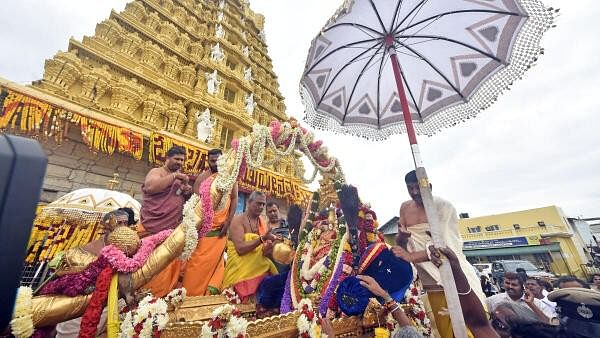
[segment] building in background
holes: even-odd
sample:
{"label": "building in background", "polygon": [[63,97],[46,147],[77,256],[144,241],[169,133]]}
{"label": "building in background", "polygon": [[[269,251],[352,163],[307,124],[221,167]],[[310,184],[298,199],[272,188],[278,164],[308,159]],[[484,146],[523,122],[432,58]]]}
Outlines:
{"label": "building in background", "polygon": [[491,262],[497,260],[526,260],[531,262],[535,265],[558,275],[574,275],[582,277],[586,274],[582,265],[586,264],[590,258],[580,232],[564,214],[561,209],[555,206],[549,206],[540,208],[479,217],[459,219],[459,229],[464,242],[463,251],[471,263],[480,262]]}
{"label": "building in background", "polygon": [[[264,33],[264,17],[250,9],[247,1],[137,0],[128,3],[122,12],[111,11],[109,18],[97,24],[94,36],[85,36],[81,42],[71,38],[67,52],[59,51],[52,59],[46,60],[43,78],[26,87],[0,78],[0,131],[38,138],[50,158],[41,198],[42,202],[50,202],[75,189],[90,187],[104,187],[116,172],[119,176],[119,186],[115,189],[127,192],[140,200],[142,182],[150,167],[163,163],[166,151],[174,144],[187,148],[186,172],[195,173],[207,168],[207,151],[211,148],[229,148],[232,139],[249,133],[255,123],[267,125],[273,120],[287,121],[284,103],[267,49]],[[252,190],[263,191],[281,204],[284,212],[289,202],[301,202],[310,195],[300,178],[304,170],[298,154],[292,154],[273,166],[248,171],[240,184],[242,208],[247,193]]]}
{"label": "building in background", "polygon": [[385,241],[387,244],[392,245],[396,245],[395,242],[395,238],[398,232],[398,223],[399,217],[395,216],[391,218],[391,219],[381,226],[380,226],[378,230],[384,235]]}

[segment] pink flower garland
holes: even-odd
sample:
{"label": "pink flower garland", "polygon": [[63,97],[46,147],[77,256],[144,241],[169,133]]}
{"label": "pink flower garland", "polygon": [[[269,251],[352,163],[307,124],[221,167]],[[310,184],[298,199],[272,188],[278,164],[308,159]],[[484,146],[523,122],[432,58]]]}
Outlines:
{"label": "pink flower garland", "polygon": [[122,273],[131,273],[138,270],[146,261],[155,248],[157,246],[161,243],[173,232],[172,228],[167,230],[164,230],[154,235],[144,238],[140,247],[133,257],[129,258],[123,252],[113,245],[106,246],[101,251],[100,256],[105,258],[113,269]]}
{"label": "pink flower garland", "polygon": [[281,132],[281,122],[280,122],[276,120],[274,121],[272,121],[269,126],[271,130],[271,135],[274,141],[276,141],[279,136]]}
{"label": "pink flower garland", "polygon": [[214,176],[210,177],[202,182],[199,191],[202,204],[203,212],[203,223],[201,228],[198,232],[198,237],[201,238],[205,236],[209,232],[212,227],[213,217],[214,219],[214,214],[211,197],[210,190],[212,183],[214,180]]}

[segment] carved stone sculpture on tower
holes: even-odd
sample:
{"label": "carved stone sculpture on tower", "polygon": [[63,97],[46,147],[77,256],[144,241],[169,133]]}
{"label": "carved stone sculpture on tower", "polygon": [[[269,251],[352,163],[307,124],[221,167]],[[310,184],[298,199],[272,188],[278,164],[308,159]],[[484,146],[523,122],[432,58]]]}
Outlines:
{"label": "carved stone sculpture on tower", "polygon": [[214,123],[211,119],[210,111],[207,107],[204,112],[196,111],[197,133],[197,137],[199,141],[206,142],[210,142],[212,134]]}
{"label": "carved stone sculpture on tower", "polygon": [[218,22],[222,22],[224,18],[224,15],[222,11],[220,12],[219,12],[217,16],[217,20]]}
{"label": "carved stone sculpture on tower", "polygon": [[251,94],[246,94],[244,99],[245,103],[245,111],[251,116],[252,116],[255,108],[257,104],[258,103],[254,102],[253,93],[249,93]]}
{"label": "carved stone sculpture on tower", "polygon": [[224,30],[221,24],[217,24],[215,30],[215,36],[220,39],[224,38],[225,34]]}
{"label": "carved stone sculpture on tower", "polygon": [[211,73],[205,73],[205,75],[207,82],[207,92],[212,95],[215,95],[221,82],[218,77],[217,71],[216,69]]}
{"label": "carved stone sculpture on tower", "polygon": [[165,108],[165,104],[160,90],[156,89],[155,91],[149,94],[143,103],[142,121],[156,127],[156,123],[159,117],[163,112]]}
{"label": "carved stone sculpture on tower", "polygon": [[242,50],[242,52],[245,57],[249,57],[250,53],[250,50],[248,46],[244,46]]}
{"label": "carved stone sculpture on tower", "polygon": [[81,74],[82,62],[77,56],[76,51],[63,52],[59,51],[53,59],[46,60],[45,65],[44,80],[57,85],[63,90],[69,89],[75,82]]}
{"label": "carved stone sculpture on tower", "polygon": [[251,81],[253,80],[252,75],[252,68],[248,66],[244,70],[244,79],[247,81]]}
{"label": "carved stone sculpture on tower", "polygon": [[114,114],[124,115],[130,117],[142,101],[140,94],[144,92],[144,87],[138,83],[136,78],[129,79],[125,77],[119,79],[116,84],[112,86],[111,109]]}
{"label": "carved stone sculpture on tower", "polygon": [[108,65],[103,65],[100,67],[95,67],[93,68],[82,76],[82,89],[81,96],[87,100],[97,103],[100,98],[105,94],[108,88],[111,76]]}
{"label": "carved stone sculpture on tower", "polygon": [[219,9],[223,10],[225,6],[225,2],[224,0],[220,0],[219,3]]}
{"label": "carved stone sculpture on tower", "polygon": [[264,29],[259,32],[259,36],[263,42],[266,42],[266,35]]}
{"label": "carved stone sculpture on tower", "polygon": [[221,48],[219,43],[217,41],[217,44],[212,47],[211,50],[211,59],[217,62],[219,62],[223,60],[225,56],[224,53]]}
{"label": "carved stone sculpture on tower", "polygon": [[166,124],[166,131],[178,133],[182,132],[186,122],[187,122],[186,110],[181,100],[177,100],[176,102],[170,104],[170,105],[166,112],[167,119]]}

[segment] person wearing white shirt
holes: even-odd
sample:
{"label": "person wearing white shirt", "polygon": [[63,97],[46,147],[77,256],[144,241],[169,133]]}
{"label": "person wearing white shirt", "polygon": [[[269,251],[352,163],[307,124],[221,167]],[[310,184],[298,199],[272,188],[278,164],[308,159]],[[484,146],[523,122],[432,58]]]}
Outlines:
{"label": "person wearing white shirt", "polygon": [[547,295],[549,293],[544,294],[545,290],[539,280],[535,278],[529,277],[525,283],[525,288],[531,293],[532,293],[535,298],[540,300],[554,311],[553,318],[558,316],[555,311],[556,303],[548,300]]}
{"label": "person wearing white shirt", "polygon": [[535,298],[532,293],[525,289],[522,282],[517,274],[513,272],[506,272],[504,276],[504,287],[507,292],[488,297],[486,300],[486,304],[489,312],[493,313],[499,304],[505,302],[509,302],[516,303],[528,309],[534,313],[539,320],[546,323],[550,323],[552,319],[556,317],[555,311],[539,299]]}

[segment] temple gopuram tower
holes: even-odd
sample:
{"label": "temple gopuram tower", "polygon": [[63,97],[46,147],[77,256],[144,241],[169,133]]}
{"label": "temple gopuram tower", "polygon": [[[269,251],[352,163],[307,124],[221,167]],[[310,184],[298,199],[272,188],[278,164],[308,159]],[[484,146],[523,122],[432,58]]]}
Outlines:
{"label": "temple gopuram tower", "polygon": [[[42,202],[50,202],[72,190],[87,187],[105,187],[107,181],[117,172],[121,178],[119,190],[130,193],[140,200],[140,188],[146,173],[164,160],[166,151],[174,144],[187,148],[186,172],[197,172],[207,167],[207,151],[212,148],[228,149],[232,140],[250,131],[255,123],[267,125],[274,120],[287,121],[284,101],[267,49],[264,31],[264,17],[252,11],[245,0],[136,0],[127,4],[122,12],[111,11],[109,18],[97,24],[94,36],[86,36],[80,41],[70,39],[68,51],[60,51],[45,63],[43,78],[29,86],[23,86],[1,79],[0,108],[0,131],[37,138],[50,157],[42,195]],[[272,167],[248,172],[240,186],[242,191],[260,190],[277,199],[291,202],[304,200],[308,193],[300,178],[304,170],[297,154]]]}

